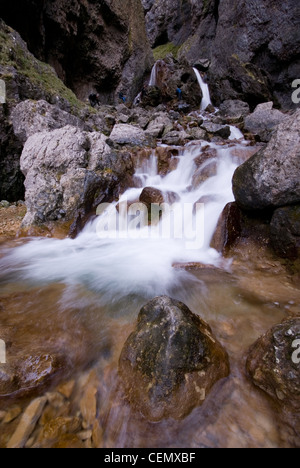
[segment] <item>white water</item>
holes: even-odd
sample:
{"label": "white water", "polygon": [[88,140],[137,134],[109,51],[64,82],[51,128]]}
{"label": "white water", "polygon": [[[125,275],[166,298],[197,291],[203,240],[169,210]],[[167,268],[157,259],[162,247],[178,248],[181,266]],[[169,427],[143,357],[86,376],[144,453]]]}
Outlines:
{"label": "white water", "polygon": [[202,92],[203,96],[201,104],[201,110],[204,111],[208,106],[212,104],[210,94],[209,87],[207,83],[205,83],[198,69],[194,68],[194,71],[196,75],[198,82]]}
{"label": "white water", "polygon": [[[160,225],[152,228],[147,226],[139,231],[135,229],[131,236],[126,235],[113,238],[102,239],[96,234],[99,227],[99,217],[85,227],[82,233],[74,240],[68,238],[64,240],[50,239],[33,239],[21,246],[9,251],[0,261],[1,280],[20,281],[27,281],[39,283],[60,282],[71,285],[82,284],[101,293],[102,297],[110,303],[130,294],[138,294],[148,297],[167,293],[188,275],[185,271],[173,268],[173,264],[179,262],[198,262],[218,265],[222,259],[216,251],[209,247],[220,215],[225,205],[234,199],[232,192],[232,176],[238,164],[237,159],[231,156],[232,147],[209,145],[217,150],[217,172],[194,190],[190,188],[196,168],[194,160],[202,153],[202,147],[207,146],[207,141],[200,146],[189,145],[180,151],[178,168],[164,177],[158,174],[156,157],[154,155],[137,169],[136,174],[144,187],[155,187],[163,191],[176,192],[180,199],[174,217],[178,228],[180,208],[185,204],[193,205],[205,196],[204,242],[202,248],[187,248],[195,231],[193,224],[196,220],[195,214],[191,213],[185,220],[184,237],[179,239],[173,237],[165,238],[159,232]],[[121,197],[137,201],[143,188],[131,188]]]}
{"label": "white water", "polygon": [[165,65],[163,61],[162,60],[158,60],[154,65],[152,69],[150,78],[149,85],[150,87],[155,86],[157,86],[157,77],[159,66],[162,65],[164,66]]}

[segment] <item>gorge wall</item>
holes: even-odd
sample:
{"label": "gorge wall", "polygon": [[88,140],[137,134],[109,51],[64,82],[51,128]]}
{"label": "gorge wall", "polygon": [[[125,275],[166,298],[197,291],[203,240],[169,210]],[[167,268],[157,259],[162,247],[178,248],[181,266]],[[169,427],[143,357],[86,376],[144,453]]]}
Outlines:
{"label": "gorge wall", "polygon": [[167,0],[163,1],[143,0],[146,17],[146,26],[150,42],[153,48],[166,44],[171,43],[178,47],[178,57],[194,65],[202,59],[209,59],[211,63],[209,77],[213,98],[218,106],[222,100],[238,98],[249,102],[252,108],[259,103],[268,100],[273,100],[277,105],[287,109],[295,107],[291,99],[291,85],[293,80],[300,77],[300,5],[298,0],[233,0]]}
{"label": "gorge wall", "polygon": [[29,50],[40,60],[53,66],[59,76],[69,88],[73,90],[79,98],[84,99],[93,91],[99,92],[102,103],[112,103],[118,90],[124,91],[129,99],[133,99],[142,85],[142,81],[146,70],[150,70],[153,62],[152,53],[146,35],[143,10],[140,0],[99,0],[13,0],[9,2],[1,2],[0,11],[0,17],[10,26],[19,32],[23,39],[27,42]]}

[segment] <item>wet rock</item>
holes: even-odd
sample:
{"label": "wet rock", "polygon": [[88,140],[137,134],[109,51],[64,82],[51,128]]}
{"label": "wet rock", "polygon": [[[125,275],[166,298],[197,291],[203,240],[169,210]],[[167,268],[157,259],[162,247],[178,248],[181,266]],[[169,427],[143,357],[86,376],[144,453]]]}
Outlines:
{"label": "wet rock", "polygon": [[83,419],[83,427],[86,428],[90,428],[94,422],[96,418],[97,410],[97,401],[96,397],[97,393],[97,388],[90,386],[86,391],[80,403],[80,408]]}
{"label": "wet rock", "polygon": [[22,102],[15,107],[12,112],[11,117],[15,134],[24,145],[28,138],[36,133],[55,130],[70,125],[77,128],[84,129],[84,123],[78,118],[60,109],[56,106],[51,105],[45,101],[39,101],[37,102],[29,100]]}
{"label": "wet rock", "polygon": [[156,204],[160,205],[164,203],[167,203],[172,204],[178,201],[179,201],[179,197],[176,193],[172,192],[163,192],[158,189],[151,187],[148,187],[144,188],[140,196],[140,197],[139,201],[147,206],[149,213],[151,210],[152,205]]}
{"label": "wet rock", "polygon": [[85,446],[83,442],[79,439],[77,435],[71,434],[66,434],[61,437],[59,441],[53,444],[50,448],[59,449],[81,449],[85,448]]}
{"label": "wet rock", "polygon": [[158,170],[160,175],[166,175],[170,172],[177,169],[177,168],[179,161],[177,155],[178,157],[178,150],[174,148],[162,147],[157,147],[155,151],[156,155],[158,159]]}
{"label": "wet rock", "polygon": [[20,367],[17,371],[17,377],[21,387],[38,387],[46,384],[50,381],[54,379],[54,376],[64,368],[64,362],[57,356],[43,354],[33,356],[25,357]]}
{"label": "wet rock", "polygon": [[300,376],[299,353],[296,344],[300,339],[300,317],[290,318],[275,326],[264,335],[250,348],[247,361],[247,371],[254,384],[268,394],[279,406],[295,412],[300,416]]}
{"label": "wet rock", "polygon": [[278,207],[300,203],[300,178],[299,180],[300,166],[299,150],[300,142],[300,111],[296,111],[292,116],[288,117],[279,125],[267,147],[255,155],[236,170],[233,179],[233,189],[236,200],[240,207],[246,210],[260,210]]}
{"label": "wet rock", "polygon": [[238,100],[225,100],[220,106],[220,113],[224,118],[230,122],[235,123],[243,121],[243,120],[246,116],[250,114],[250,108],[248,104],[248,103]]}
{"label": "wet rock", "polygon": [[59,417],[52,420],[46,424],[43,428],[40,438],[40,442],[48,442],[55,441],[62,437],[62,436],[66,434],[70,434],[78,432],[81,428],[81,422],[79,418],[65,417]]}
{"label": "wet rock", "polygon": [[195,190],[201,186],[205,181],[211,177],[216,175],[217,174],[218,162],[216,159],[210,159],[197,168],[193,176],[192,181],[192,189]]}
{"label": "wet rock", "polygon": [[19,406],[15,406],[8,411],[3,419],[3,423],[6,424],[7,424],[13,421],[20,415],[22,411],[20,407]]}
{"label": "wet rock", "polygon": [[110,136],[110,140],[114,142],[115,144],[123,146],[125,145],[130,146],[144,146],[149,145],[151,138],[139,127],[132,125],[118,124],[114,126],[114,127],[112,132]]}
{"label": "wet rock", "polygon": [[75,385],[75,380],[72,380],[64,384],[60,385],[60,386],[58,389],[59,391],[64,397],[69,398],[70,398],[73,392]]}
{"label": "wet rock", "polygon": [[182,419],[196,407],[202,405],[212,387],[218,380],[228,376],[229,370],[228,355],[213,336],[210,327],[197,316],[192,313],[184,304],[163,296],[150,301],[140,312],[136,329],[128,339],[122,351],[119,364],[119,372],[125,388],[126,395],[132,406],[143,413],[145,417],[153,421],[158,421],[164,418]]}
{"label": "wet rock", "polygon": [[96,419],[93,426],[92,435],[92,441],[95,448],[102,448],[103,446],[103,429],[101,426],[99,421],[97,420]]}
{"label": "wet rock", "polygon": [[100,133],[92,133],[84,132],[74,127],[68,126],[52,132],[35,134],[26,141],[21,159],[21,168],[26,178],[25,182],[27,213],[23,221],[23,226],[27,226],[60,220],[68,221],[74,219],[79,214],[83,217],[97,207],[101,202],[113,197],[113,193],[120,182],[121,177],[126,180],[126,176],[132,169],[132,163],[129,155],[116,155],[105,142],[106,137]]}
{"label": "wet rock", "polygon": [[217,227],[213,238],[211,243],[211,247],[222,253],[224,255],[228,254],[230,249],[241,235],[242,231],[241,218],[242,215],[240,210],[236,203],[228,203],[224,209],[219,219]]}
{"label": "wet rock", "polygon": [[286,119],[286,115],[279,111],[273,108],[273,102],[258,105],[253,113],[245,118],[245,131],[251,133],[255,136],[258,141],[269,142],[272,136],[274,129],[281,123]]}
{"label": "wet rock", "polygon": [[41,397],[31,402],[25,411],[16,430],[7,444],[7,448],[11,449],[18,448],[24,448],[26,443],[32,434],[45,406],[47,399],[46,397]]}
{"label": "wet rock", "polygon": [[202,125],[202,127],[207,133],[219,136],[224,139],[228,139],[230,137],[231,133],[230,127],[228,126],[224,126],[212,123],[213,122],[204,122]]}
{"label": "wet rock", "polygon": [[272,245],[277,254],[281,257],[291,260],[295,260],[300,257],[300,204],[295,206],[285,207],[275,210],[271,223],[270,230],[270,236]]}

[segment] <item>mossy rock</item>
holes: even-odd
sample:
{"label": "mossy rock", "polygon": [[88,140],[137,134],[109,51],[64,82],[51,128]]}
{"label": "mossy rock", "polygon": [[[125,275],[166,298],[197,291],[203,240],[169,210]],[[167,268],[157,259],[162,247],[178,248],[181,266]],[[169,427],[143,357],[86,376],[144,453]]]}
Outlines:
{"label": "mossy rock", "polygon": [[70,112],[77,113],[86,106],[84,103],[77,99],[74,93],[63,84],[52,67],[38,60],[28,51],[26,43],[22,40],[19,34],[0,20],[0,78],[4,80],[7,85],[7,98],[8,102],[16,101],[18,93],[20,99],[45,99],[53,104],[63,100],[66,106]]}

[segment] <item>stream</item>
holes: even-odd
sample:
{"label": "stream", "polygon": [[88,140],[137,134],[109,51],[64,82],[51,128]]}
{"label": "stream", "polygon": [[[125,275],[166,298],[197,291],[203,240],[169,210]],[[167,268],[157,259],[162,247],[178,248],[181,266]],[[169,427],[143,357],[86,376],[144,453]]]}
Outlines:
{"label": "stream", "polygon": [[[267,330],[284,318],[286,309],[290,307],[299,308],[299,291],[291,285],[283,270],[279,269],[277,277],[268,270],[259,272],[251,270],[251,264],[244,264],[237,275],[232,258],[225,261],[219,253],[210,247],[211,241],[224,206],[234,200],[231,184],[234,171],[244,160],[243,152],[247,146],[238,130],[232,127],[231,139],[225,144],[201,142],[181,148],[174,157],[173,169],[165,176],[160,175],[155,151],[149,160],[140,162],[135,175],[135,186],[128,189],[118,202],[100,210],[101,214],[89,223],[76,239],[17,239],[0,245],[0,296],[1,326],[13,331],[14,343],[8,350],[8,359],[24,359],[24,349],[27,355],[39,351],[67,354],[72,364],[64,378],[76,380],[78,389],[86,381],[92,370],[98,397],[98,417],[103,432],[102,447],[277,447],[281,445],[284,429],[267,398],[248,381],[245,374],[245,357],[250,345]],[[187,304],[190,309],[210,324],[215,334],[229,353],[231,364],[231,374],[229,378],[217,384],[201,408],[197,408],[183,421],[166,420],[156,424],[146,421],[140,414],[134,414],[126,402],[118,385],[118,359],[125,341],[134,328],[139,310],[150,299],[163,293]],[[176,195],[172,210],[155,224],[142,223],[141,206],[134,206],[145,187],[154,187],[167,197],[170,193]],[[80,405],[81,393],[75,391],[69,398],[68,414],[74,415]],[[180,264],[198,263],[199,269],[180,268]],[[209,150],[213,156],[202,160],[201,156]],[[129,212],[121,209],[122,203],[133,208]],[[8,429],[0,424],[4,440]],[[194,176],[197,169],[201,179],[196,181]],[[260,283],[259,295],[255,288]],[[278,283],[282,284],[283,292],[278,287]]]}

